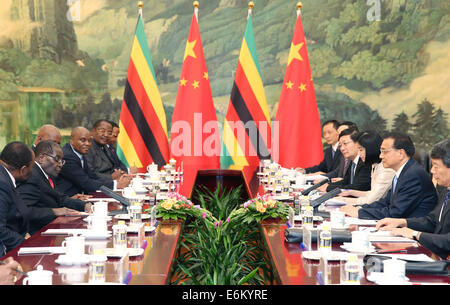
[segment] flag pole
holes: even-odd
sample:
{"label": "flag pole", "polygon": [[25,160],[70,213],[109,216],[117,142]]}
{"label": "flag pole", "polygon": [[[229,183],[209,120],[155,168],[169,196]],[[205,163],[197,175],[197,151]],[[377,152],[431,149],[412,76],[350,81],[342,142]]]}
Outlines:
{"label": "flag pole", "polygon": [[142,10],[144,3],[143,5],[143,1],[139,1],[138,3],[139,13],[140,16],[142,20],[143,18],[143,10]]}
{"label": "flag pole", "polygon": [[194,9],[194,13],[196,17],[196,18],[198,22],[198,11],[199,3],[198,1],[194,1],[193,3]]}
{"label": "flag pole", "polygon": [[252,16],[252,10],[254,6],[254,2],[252,1],[250,1],[248,5],[248,15],[247,20],[250,16],[251,14]]}
{"label": "flag pole", "polygon": [[301,10],[303,5],[302,2],[298,2],[297,5],[297,16],[298,18],[301,14]]}

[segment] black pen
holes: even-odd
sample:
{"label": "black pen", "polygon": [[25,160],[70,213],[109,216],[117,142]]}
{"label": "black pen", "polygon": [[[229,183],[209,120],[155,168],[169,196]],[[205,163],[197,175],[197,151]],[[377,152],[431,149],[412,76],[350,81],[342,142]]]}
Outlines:
{"label": "black pen", "polygon": [[399,249],[395,250],[379,250],[374,253],[381,254],[398,253],[407,253],[407,250],[405,249]]}
{"label": "black pen", "polygon": [[[26,277],[28,277],[28,274],[20,270],[16,269],[11,269],[14,271],[21,274]],[[8,264],[3,261],[0,261],[0,265],[6,265]]]}

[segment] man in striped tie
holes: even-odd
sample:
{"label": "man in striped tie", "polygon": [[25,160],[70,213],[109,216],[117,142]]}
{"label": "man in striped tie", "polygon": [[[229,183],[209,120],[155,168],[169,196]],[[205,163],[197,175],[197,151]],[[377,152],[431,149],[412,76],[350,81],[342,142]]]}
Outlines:
{"label": "man in striped tie", "polygon": [[432,167],[431,172],[438,185],[439,198],[438,203],[434,210],[426,216],[418,218],[411,218],[401,219],[387,218],[380,220],[375,228],[383,230],[391,230],[391,234],[414,239],[427,248],[444,259],[450,255],[450,167],[450,138],[435,145],[431,152]]}

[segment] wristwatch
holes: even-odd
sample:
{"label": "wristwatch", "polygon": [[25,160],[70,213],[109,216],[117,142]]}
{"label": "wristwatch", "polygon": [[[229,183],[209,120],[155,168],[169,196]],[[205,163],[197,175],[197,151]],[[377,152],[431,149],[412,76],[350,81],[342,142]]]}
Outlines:
{"label": "wristwatch", "polygon": [[412,234],[413,238],[415,241],[419,241],[417,237],[418,237],[419,232],[417,231],[413,231]]}

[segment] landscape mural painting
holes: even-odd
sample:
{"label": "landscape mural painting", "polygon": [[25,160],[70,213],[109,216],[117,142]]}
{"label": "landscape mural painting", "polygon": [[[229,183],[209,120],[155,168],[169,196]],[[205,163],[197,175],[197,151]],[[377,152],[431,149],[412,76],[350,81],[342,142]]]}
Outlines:
{"label": "landscape mural painting", "polygon": [[[375,129],[382,133],[392,129],[409,133],[419,148],[427,151],[437,141],[447,138],[449,133],[448,116],[450,109],[450,1],[444,0],[303,0],[302,18],[321,121],[332,119],[355,121],[361,130]],[[121,107],[132,42],[138,14],[137,1],[121,0],[3,0],[0,9],[0,148],[13,139],[31,144],[41,124],[50,123],[61,129],[66,142],[72,127],[81,125],[90,129],[95,119],[104,118],[118,122]],[[240,0],[200,0],[199,23],[212,92],[219,122],[223,121],[227,109],[246,21],[248,1]],[[189,26],[193,11],[192,0],[151,1],[146,0],[143,9],[143,20],[159,88],[165,108],[169,130],[176,96]],[[254,0],[253,21],[257,50],[270,113],[273,119],[276,113],[296,18],[297,1],[275,0]]]}

